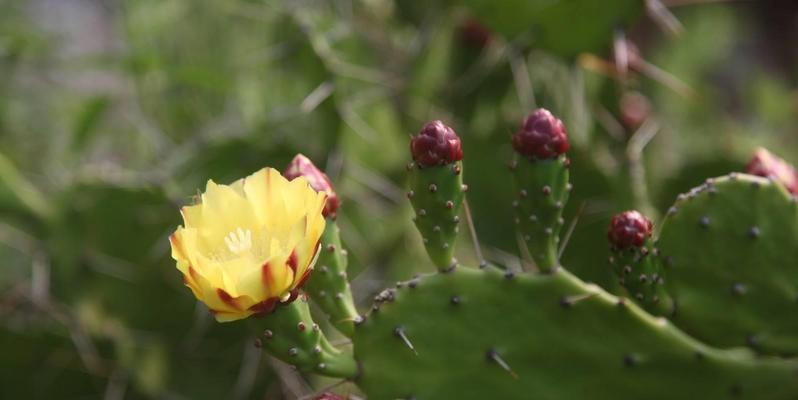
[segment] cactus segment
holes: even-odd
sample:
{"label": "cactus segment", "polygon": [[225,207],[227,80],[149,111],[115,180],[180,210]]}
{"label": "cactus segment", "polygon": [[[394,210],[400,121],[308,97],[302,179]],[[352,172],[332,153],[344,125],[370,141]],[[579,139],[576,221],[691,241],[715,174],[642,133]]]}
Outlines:
{"label": "cactus segment", "polygon": [[522,158],[514,162],[511,167],[517,191],[517,197],[512,204],[515,211],[515,222],[518,233],[526,245],[532,260],[542,272],[550,271],[559,265],[558,256],[559,234],[564,222],[562,218],[563,210],[568,198],[571,187],[569,183],[568,158],[563,154],[554,159],[540,160],[533,160]]}
{"label": "cactus segment", "polygon": [[310,313],[307,300],[304,296],[300,296],[290,304],[280,305],[274,312],[263,319],[268,327],[257,340],[256,344],[278,359],[293,365],[303,372],[312,372],[322,375],[334,377],[354,377],[357,373],[357,366],[351,355],[342,352],[333,346],[313,320]]}
{"label": "cactus segment", "polygon": [[709,180],[703,185],[679,197],[668,213],[663,223],[658,245],[664,263],[666,284],[677,305],[673,322],[700,340],[724,347],[747,345],[763,353],[798,354],[798,238],[798,204],[782,185],[768,179],[742,174],[731,174],[724,177]]}
{"label": "cactus segment", "polygon": [[[753,399],[793,399],[798,391],[798,361],[755,356],[748,350],[727,351],[710,348],[685,335],[665,319],[652,317],[630,302],[626,302],[580,280],[561,268],[551,274],[522,274],[510,277],[497,271],[459,268],[451,273],[425,276],[403,284],[381,297],[377,307],[355,331],[354,352],[362,371],[354,381],[372,399],[557,399],[609,399],[613,398],[660,399],[691,398],[724,399],[736,394]],[[414,350],[409,349],[405,339],[411,342]]]}
{"label": "cactus segment", "polygon": [[624,249],[613,249],[609,261],[613,271],[618,278],[620,284],[634,301],[649,312],[655,315],[670,316],[674,311],[673,301],[667,291],[660,261],[656,256],[650,239],[646,239],[643,246]]}
{"label": "cactus segment", "polygon": [[342,248],[338,227],[335,221],[328,219],[325,229],[320,239],[321,247],[315,268],[304,287],[306,293],[328,315],[333,326],[347,337],[351,337],[354,331],[354,322],[358,315],[354,302],[347,276],[347,262],[346,251]]}
{"label": "cactus segment", "polygon": [[439,270],[449,270],[457,263],[454,257],[454,247],[456,238],[459,231],[460,212],[467,187],[462,182],[462,163],[458,161],[448,165],[427,167],[422,167],[412,164],[409,168],[410,189],[408,196],[415,211],[415,224],[421,235],[426,249],[433,262]]}

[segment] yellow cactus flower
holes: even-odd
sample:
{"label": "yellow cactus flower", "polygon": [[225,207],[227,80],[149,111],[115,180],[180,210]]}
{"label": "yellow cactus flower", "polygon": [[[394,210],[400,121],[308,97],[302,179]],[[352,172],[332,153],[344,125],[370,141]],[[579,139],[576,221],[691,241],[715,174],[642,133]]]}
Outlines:
{"label": "yellow cactus flower", "polygon": [[279,302],[291,301],[309,275],[318,252],[319,240],[325,226],[325,220],[322,213],[327,195],[323,192],[317,193],[302,176],[289,182],[275,169],[265,168],[230,185],[219,185],[209,180],[199,203],[181,208],[184,225],[179,227],[170,237],[172,256],[177,262],[177,268],[182,273],[185,285],[189,287],[197,299],[206,304],[219,322],[238,320],[254,314],[271,312]]}

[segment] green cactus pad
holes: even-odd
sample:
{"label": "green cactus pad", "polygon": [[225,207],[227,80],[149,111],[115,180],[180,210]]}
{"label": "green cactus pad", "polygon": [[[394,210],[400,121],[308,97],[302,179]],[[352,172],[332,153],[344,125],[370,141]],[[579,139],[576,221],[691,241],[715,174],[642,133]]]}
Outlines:
{"label": "green cactus pad", "polygon": [[460,213],[465,192],[468,188],[463,184],[462,175],[462,163],[458,161],[450,165],[419,168],[415,166],[410,167],[409,175],[410,189],[408,196],[415,210],[415,225],[421,234],[426,249],[430,257],[439,270],[449,269],[455,262],[453,257],[455,240],[459,231]]}
{"label": "green cactus pad", "polygon": [[357,370],[356,365],[351,355],[342,352],[331,345],[317,324],[312,319],[306,298],[301,296],[290,304],[279,305],[274,312],[255,322],[259,327],[266,326],[265,330],[261,331],[262,335],[257,340],[257,344],[273,356],[281,360],[294,365],[303,372],[314,372],[321,375],[337,377],[351,377],[355,375]]}
{"label": "green cactus pad", "polygon": [[355,329],[354,351],[362,372],[355,381],[371,399],[598,399],[627,398],[631,399],[730,398],[734,395],[751,399],[794,399],[798,394],[798,362],[755,356],[748,350],[722,351],[708,347],[688,337],[664,319],[652,317],[630,302],[622,302],[594,285],[587,285],[562,269],[547,275],[524,274],[510,278],[496,271],[460,268],[450,273],[428,276],[408,282],[397,289],[384,292],[379,297],[382,305]]}
{"label": "green cactus pad", "polygon": [[346,251],[342,248],[338,227],[334,220],[328,220],[320,241],[321,246],[314,270],[304,287],[305,291],[314,302],[328,315],[333,326],[346,336],[351,337],[354,331],[354,320],[358,317],[347,276],[347,262]]}
{"label": "green cactus pad", "polygon": [[678,306],[673,321],[688,333],[704,341],[723,347],[748,345],[765,353],[798,354],[798,238],[798,203],[784,188],[766,179],[742,174],[734,174],[714,179],[680,197],[664,219],[658,245],[665,268],[666,284]]}
{"label": "green cactus pad", "polygon": [[520,237],[526,244],[530,256],[540,270],[549,271],[558,266],[558,256],[559,234],[563,224],[562,212],[568,198],[570,190],[568,166],[570,162],[564,154],[555,159],[549,160],[529,160],[523,157],[511,166],[517,190],[517,199],[512,202],[516,217],[515,221]]}
{"label": "green cactus pad", "polygon": [[631,248],[614,250],[609,259],[613,272],[619,278],[619,283],[636,303],[654,315],[670,316],[674,311],[672,299],[665,288],[661,264],[652,248],[651,242],[648,238],[643,248]]}

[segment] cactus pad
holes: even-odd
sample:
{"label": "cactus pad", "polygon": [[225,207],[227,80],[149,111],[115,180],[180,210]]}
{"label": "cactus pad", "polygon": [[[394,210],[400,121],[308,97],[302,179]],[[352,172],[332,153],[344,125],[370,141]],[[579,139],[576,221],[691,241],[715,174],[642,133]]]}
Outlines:
{"label": "cactus pad", "polygon": [[767,353],[798,354],[798,241],[798,204],[783,187],[767,179],[741,174],[733,174],[726,177],[714,179],[686,194],[680,196],[665,218],[658,244],[665,268],[666,283],[677,304],[674,322],[691,335],[719,346],[749,346]]}
{"label": "cactus pad", "polygon": [[756,358],[748,351],[720,351],[703,345],[685,335],[664,319],[653,318],[630,302],[624,302],[593,285],[586,285],[563,269],[547,275],[524,274],[512,277],[494,271],[460,268],[450,273],[432,275],[404,283],[400,288],[384,293],[382,306],[355,330],[355,351],[362,373],[355,381],[372,399],[443,399],[529,398],[556,399],[640,398],[653,399],[693,398],[700,393],[703,398],[719,399],[740,393],[743,398],[770,399],[790,399],[798,393],[798,362],[767,358]]}

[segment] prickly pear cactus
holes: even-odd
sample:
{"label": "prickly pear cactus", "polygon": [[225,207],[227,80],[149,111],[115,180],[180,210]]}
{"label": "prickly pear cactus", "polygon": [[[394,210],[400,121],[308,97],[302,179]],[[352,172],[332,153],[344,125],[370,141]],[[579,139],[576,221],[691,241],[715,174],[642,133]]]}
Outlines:
{"label": "prickly pear cactus", "polygon": [[433,121],[424,126],[420,133],[411,140],[411,150],[414,160],[408,167],[410,178],[410,190],[406,193],[415,210],[415,224],[421,234],[424,245],[431,259],[440,270],[451,269],[456,263],[454,256],[454,243],[459,230],[460,212],[467,187],[463,184],[461,160],[463,155],[459,138],[453,129],[438,121]]}
{"label": "prickly pear cactus", "polygon": [[[285,175],[305,178],[285,184],[270,173],[263,192],[253,192],[254,198],[283,198],[286,214],[270,221],[276,228],[269,236],[257,230],[222,236],[244,278],[246,293],[236,297],[240,285],[212,264],[202,269],[208,283],[224,287],[206,296],[214,302],[238,306],[257,294],[267,300],[236,312],[266,314],[254,323],[261,334],[255,345],[304,372],[342,378],[356,384],[369,399],[585,399],[608,398],[663,399],[686,398],[739,398],[785,400],[798,398],[798,257],[798,204],[788,191],[791,167],[771,174],[772,159],[758,154],[757,173],[768,178],[737,174],[711,180],[679,197],[668,213],[657,236],[653,222],[637,211],[626,211],[613,218],[607,233],[610,246],[609,268],[601,259],[593,267],[612,269],[626,292],[618,298],[596,285],[583,282],[559,264],[561,213],[570,192],[567,136],[563,123],[542,108],[528,116],[511,142],[519,157],[512,168],[519,195],[514,201],[521,254],[538,268],[516,273],[492,268],[471,268],[457,264],[453,257],[460,213],[466,193],[462,178],[460,138],[440,120],[429,123],[411,140],[410,200],[416,212],[416,223],[436,272],[418,277],[379,292],[367,313],[359,315],[354,307],[346,273],[346,261],[334,217],[338,202],[328,178],[303,157],[297,157]],[[276,276],[272,264],[257,262],[257,256],[299,242],[308,250],[316,240],[315,267],[304,249],[299,259],[292,250]],[[309,311],[307,297],[312,298],[340,332],[351,338],[351,346],[335,347]],[[179,269],[193,271],[191,262],[205,260],[185,247],[178,247]],[[228,189],[211,187],[233,198],[239,188],[247,192],[246,180]],[[317,232],[321,222],[305,224],[318,214],[326,216],[324,232]],[[322,209],[313,199],[323,191],[327,201]],[[260,201],[251,203],[256,216],[261,215]],[[326,391],[317,398],[337,398]],[[301,214],[298,224],[286,222]]]}
{"label": "prickly pear cactus", "polygon": [[665,218],[658,244],[665,273],[666,283],[676,303],[674,322],[699,339],[725,347],[748,346],[765,353],[798,354],[798,238],[798,204],[782,185],[768,179],[742,174],[734,174],[709,180],[703,185],[680,196]]}

